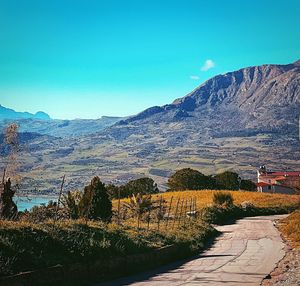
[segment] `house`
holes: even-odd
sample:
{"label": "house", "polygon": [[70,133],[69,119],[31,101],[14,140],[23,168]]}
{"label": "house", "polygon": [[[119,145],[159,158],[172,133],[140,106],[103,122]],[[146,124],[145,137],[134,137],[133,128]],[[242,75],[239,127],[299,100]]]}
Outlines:
{"label": "house", "polygon": [[266,166],[261,166],[257,172],[258,180],[257,184],[256,184],[258,192],[276,193],[289,194],[300,194],[300,171],[267,171]]}

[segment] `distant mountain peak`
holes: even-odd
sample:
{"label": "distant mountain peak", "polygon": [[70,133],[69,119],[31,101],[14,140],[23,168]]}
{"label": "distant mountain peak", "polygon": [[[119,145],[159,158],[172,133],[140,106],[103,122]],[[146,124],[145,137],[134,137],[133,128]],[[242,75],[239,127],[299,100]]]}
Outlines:
{"label": "distant mountain peak", "polygon": [[46,113],[42,111],[39,111],[35,113],[34,116],[35,119],[44,119],[49,120],[51,119],[49,115]]}
{"label": "distant mountain peak", "polygon": [[5,107],[4,106],[0,104],[0,119],[2,120],[6,119],[10,120],[23,119],[32,119],[45,120],[49,120],[51,119],[49,115],[47,113],[40,111],[39,111],[34,114],[27,112],[18,112],[12,109]]}

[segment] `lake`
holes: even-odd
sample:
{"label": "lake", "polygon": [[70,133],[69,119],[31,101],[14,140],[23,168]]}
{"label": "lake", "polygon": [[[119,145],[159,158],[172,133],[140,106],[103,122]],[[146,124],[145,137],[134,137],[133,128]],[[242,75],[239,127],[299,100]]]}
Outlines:
{"label": "lake", "polygon": [[18,209],[18,211],[24,211],[25,209],[29,210],[34,206],[39,206],[43,204],[49,204],[47,203],[51,200],[57,201],[57,197],[39,197],[27,196],[29,197],[24,196],[20,196],[18,197],[14,197],[14,201],[17,205]]}

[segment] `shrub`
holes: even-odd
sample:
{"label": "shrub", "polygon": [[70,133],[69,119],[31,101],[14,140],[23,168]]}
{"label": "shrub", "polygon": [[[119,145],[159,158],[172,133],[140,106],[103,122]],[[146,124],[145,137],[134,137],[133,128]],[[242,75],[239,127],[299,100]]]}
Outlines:
{"label": "shrub", "polygon": [[57,211],[57,202],[56,202],[51,201],[53,200],[49,201],[47,205],[35,206],[29,211],[21,212],[20,215],[20,220],[35,223],[40,223],[48,220],[57,219],[68,219],[68,215],[65,208],[61,208]]}
{"label": "shrub", "polygon": [[81,201],[82,197],[82,193],[78,191],[70,191],[66,194],[68,195],[63,196],[62,203],[63,205],[67,210],[69,214],[69,218],[74,219],[78,219],[79,217],[79,202]]}
{"label": "shrub", "polygon": [[[91,265],[96,261],[103,260],[104,263],[111,258],[134,254],[143,253],[155,249],[174,244],[180,245],[180,251],[187,254],[189,250],[200,250],[208,239],[216,235],[216,231],[211,225],[194,223],[172,231],[164,231],[158,232],[154,230],[147,231],[142,229],[138,231],[135,227],[125,226],[119,226],[112,224],[107,224],[97,221],[88,221],[86,225],[83,221],[58,221],[54,227],[53,223],[34,224],[21,222],[9,222],[1,221],[0,226],[0,277],[4,275],[10,275],[32,270],[41,269],[59,264],[64,265],[79,263],[90,263],[81,265],[88,269],[86,266]],[[125,270],[127,265],[118,271]],[[103,272],[106,277],[110,273]]]}
{"label": "shrub", "polygon": [[143,196],[142,195],[138,193],[137,195],[133,195],[128,203],[124,202],[123,205],[126,208],[131,212],[134,217],[140,216],[152,209],[153,205],[152,202],[151,195],[147,195]]}
{"label": "shrub", "polygon": [[112,214],[112,203],[110,199],[107,191],[104,184],[101,181],[99,177],[94,177],[91,182],[91,184],[85,187],[83,195],[78,205],[79,211],[80,216],[91,219],[98,220],[102,220],[108,222],[111,220]]}
{"label": "shrub", "polygon": [[241,180],[240,188],[241,190],[250,191],[256,191],[257,189],[256,184],[250,180],[243,180],[245,179]]}
{"label": "shrub", "polygon": [[213,203],[216,205],[224,206],[228,207],[233,205],[233,199],[232,195],[228,192],[215,192],[213,195]]}

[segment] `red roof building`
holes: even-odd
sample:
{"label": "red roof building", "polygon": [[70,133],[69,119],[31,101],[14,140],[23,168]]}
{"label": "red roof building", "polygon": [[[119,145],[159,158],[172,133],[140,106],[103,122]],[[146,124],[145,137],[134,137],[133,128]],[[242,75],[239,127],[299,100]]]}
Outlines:
{"label": "red roof building", "polygon": [[267,171],[266,167],[262,166],[257,172],[258,175],[257,188],[259,192],[277,193],[292,194],[300,194],[300,171]]}

